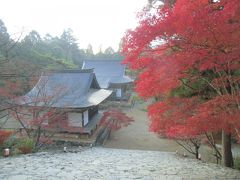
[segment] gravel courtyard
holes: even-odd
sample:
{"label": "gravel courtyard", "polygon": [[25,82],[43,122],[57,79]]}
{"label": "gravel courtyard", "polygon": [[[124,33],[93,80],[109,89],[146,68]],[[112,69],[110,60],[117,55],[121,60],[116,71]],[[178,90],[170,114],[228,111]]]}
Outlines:
{"label": "gravel courtyard", "polygon": [[203,163],[203,162],[178,156],[173,153],[152,151],[132,150],[124,150],[97,147],[93,148],[65,153],[60,151],[55,153],[47,152],[43,152],[30,155],[22,155],[17,157],[1,158],[0,161],[0,179],[7,180],[44,180],[48,179],[52,180],[56,179],[72,180],[70,179],[91,180],[97,180],[101,179],[112,180],[125,179],[123,180],[132,179],[157,180],[174,179],[240,179],[240,172],[238,171],[226,168],[213,164]]}

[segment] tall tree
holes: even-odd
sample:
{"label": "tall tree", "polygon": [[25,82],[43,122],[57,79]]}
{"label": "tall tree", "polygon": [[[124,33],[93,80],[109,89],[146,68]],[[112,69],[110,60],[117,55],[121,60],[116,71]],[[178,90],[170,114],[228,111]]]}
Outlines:
{"label": "tall tree", "polygon": [[113,55],[115,52],[113,48],[111,47],[109,47],[105,49],[104,54],[109,55]]}
{"label": "tall tree", "polygon": [[87,47],[86,51],[85,56],[89,58],[93,58],[94,54],[92,45],[90,43]]}
{"label": "tall tree", "polygon": [[[240,47],[239,43],[240,37],[240,5],[237,0],[228,1],[224,0],[215,1],[203,0],[187,1],[189,0],[177,0],[174,4],[167,1],[163,6],[159,6],[151,11],[147,10],[142,12],[139,17],[140,20],[139,25],[134,31],[128,31],[124,39],[123,52],[126,55],[125,62],[130,64],[130,67],[141,71],[136,88],[140,95],[146,99],[154,97],[157,101],[149,107],[149,114],[151,122],[151,130],[157,133],[168,135],[169,134],[183,132],[188,135],[198,135],[215,132],[223,132],[223,162],[225,166],[232,166],[233,162],[231,150],[231,135],[237,135],[239,139],[240,126],[240,122],[239,118],[240,110],[239,70],[240,66]],[[191,92],[191,96],[180,97],[170,96],[171,92],[183,86]],[[198,86],[195,85],[197,81]]]}
{"label": "tall tree", "polygon": [[66,29],[68,30],[64,30],[64,32],[62,34],[60,39],[62,43],[61,42],[62,48],[65,52],[65,59],[67,60],[71,59],[72,54],[71,54],[73,49],[76,50],[74,49],[78,49],[78,47],[76,41],[77,41],[73,36],[73,31],[70,29]]}
{"label": "tall tree", "polygon": [[27,43],[29,46],[30,47],[34,47],[38,45],[40,43],[41,43],[42,40],[40,34],[36,31],[35,30],[31,31],[24,39],[23,42]]}
{"label": "tall tree", "polygon": [[8,59],[9,48],[10,40],[10,36],[7,31],[7,29],[3,21],[1,19],[0,22],[0,61],[2,61]]}

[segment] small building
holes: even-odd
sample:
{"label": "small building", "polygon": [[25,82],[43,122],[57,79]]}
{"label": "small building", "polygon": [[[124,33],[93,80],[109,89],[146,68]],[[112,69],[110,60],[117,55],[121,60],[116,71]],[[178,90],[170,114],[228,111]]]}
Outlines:
{"label": "small building", "polygon": [[[73,70],[55,71],[41,74],[42,75],[37,83],[30,92],[18,99],[18,104],[25,109],[17,115],[25,114],[23,120],[32,120],[34,115],[34,108],[38,114],[35,114],[38,123],[42,123],[42,127],[47,130],[53,130],[62,133],[74,133],[91,135],[99,123],[100,119],[98,109],[98,105],[109,97],[113,93],[109,90],[101,89],[91,68],[87,70]],[[7,123],[11,123],[11,121]]]}
{"label": "small building", "polygon": [[97,81],[98,81],[101,88],[113,90],[112,98],[120,100],[127,99],[128,99],[129,95],[127,93],[126,95],[127,88],[133,81],[131,78],[125,75],[126,65],[122,64],[122,61],[118,60],[84,60],[83,64],[82,69],[91,69],[93,68],[96,75]]}

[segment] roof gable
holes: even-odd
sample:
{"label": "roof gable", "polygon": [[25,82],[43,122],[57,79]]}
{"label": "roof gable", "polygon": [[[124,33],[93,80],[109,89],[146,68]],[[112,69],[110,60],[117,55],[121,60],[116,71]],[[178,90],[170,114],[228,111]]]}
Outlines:
{"label": "roof gable", "polygon": [[84,60],[82,68],[85,69],[91,69],[93,68],[101,88],[108,88],[111,83],[125,83],[132,82],[132,81],[129,77],[125,76],[125,71],[126,65],[122,64],[122,61],[118,60]]}

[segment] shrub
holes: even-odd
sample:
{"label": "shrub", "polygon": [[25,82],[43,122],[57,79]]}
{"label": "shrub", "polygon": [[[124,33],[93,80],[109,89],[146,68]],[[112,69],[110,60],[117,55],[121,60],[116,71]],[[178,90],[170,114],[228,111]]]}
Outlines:
{"label": "shrub", "polygon": [[3,148],[7,148],[12,149],[16,146],[19,140],[16,136],[11,136],[6,140],[5,140],[3,144]]}
{"label": "shrub", "polygon": [[17,144],[17,148],[24,154],[32,153],[34,148],[34,141],[32,139],[28,138],[22,138],[24,139],[20,139]]}
{"label": "shrub", "polygon": [[22,153],[18,148],[12,148],[10,152],[10,155],[13,156],[18,155]]}
{"label": "shrub", "polygon": [[234,160],[234,168],[240,170],[240,155],[238,158],[237,156]]}

